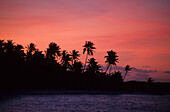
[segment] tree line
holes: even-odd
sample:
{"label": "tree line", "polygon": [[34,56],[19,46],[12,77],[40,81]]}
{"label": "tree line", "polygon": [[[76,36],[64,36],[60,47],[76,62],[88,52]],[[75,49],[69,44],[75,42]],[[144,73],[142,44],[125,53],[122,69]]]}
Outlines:
{"label": "tree line", "polygon": [[82,48],[83,52],[86,56],[85,62],[84,64],[79,60],[80,54],[78,50],[73,50],[70,52],[61,49],[59,45],[53,42],[50,43],[48,47],[44,52],[38,49],[34,43],[30,43],[25,47],[19,44],[15,44],[12,40],[8,40],[5,42],[4,40],[0,40],[0,88],[3,89],[83,89],[118,90],[122,87],[123,81],[125,80],[127,73],[132,69],[128,64],[125,68],[125,73],[122,77],[121,71],[116,71],[112,72],[112,66],[116,66],[118,62],[118,56],[116,52],[112,50],[106,52],[108,55],[104,56],[106,65],[107,67],[105,71],[102,70],[100,65],[95,58],[88,58],[93,55],[96,48],[94,43],[90,41],[86,41]]}

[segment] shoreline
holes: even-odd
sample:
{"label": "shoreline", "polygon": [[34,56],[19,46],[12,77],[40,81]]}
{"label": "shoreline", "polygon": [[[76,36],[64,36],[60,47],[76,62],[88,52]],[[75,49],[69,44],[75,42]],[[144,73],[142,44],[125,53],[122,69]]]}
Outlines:
{"label": "shoreline", "polygon": [[6,92],[2,92],[1,90],[0,95],[0,97],[6,96],[25,95],[82,95],[80,94],[85,95],[121,95],[125,94],[134,95],[170,95],[170,93],[168,92],[165,93],[161,92],[154,92],[138,91],[108,91],[92,90],[18,90],[16,91]]}

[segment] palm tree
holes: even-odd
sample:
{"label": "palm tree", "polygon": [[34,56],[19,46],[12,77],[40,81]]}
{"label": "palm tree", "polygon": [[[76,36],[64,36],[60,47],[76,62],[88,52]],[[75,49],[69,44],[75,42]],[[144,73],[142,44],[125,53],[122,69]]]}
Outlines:
{"label": "palm tree", "polygon": [[42,51],[40,51],[37,49],[33,55],[33,57],[32,57],[34,62],[38,63],[39,64],[43,63],[44,61],[44,54],[42,54]]}
{"label": "palm tree", "polygon": [[6,42],[5,44],[4,40],[0,40],[0,54],[4,53],[5,47],[4,49]]}
{"label": "palm tree", "polygon": [[5,45],[6,52],[8,55],[12,55],[14,48],[15,47],[14,44],[12,40],[7,40],[7,43]]}
{"label": "palm tree", "polygon": [[123,79],[120,71],[115,71],[111,76],[111,78],[115,81],[113,82],[119,83],[123,82]]}
{"label": "palm tree", "polygon": [[147,79],[147,81],[149,84],[154,83],[154,81],[151,77]]}
{"label": "palm tree", "polygon": [[87,58],[88,60],[88,55],[91,56],[89,55],[93,55],[94,49],[97,49],[93,46],[95,45],[90,41],[86,41],[85,45],[82,47],[84,47],[83,51],[83,55],[87,50],[87,53],[85,61],[84,69],[86,68]]}
{"label": "palm tree", "polygon": [[129,70],[130,72],[132,68],[130,68],[130,65],[126,65],[125,70],[125,72],[124,81],[127,74]]}
{"label": "palm tree", "polygon": [[98,62],[94,60],[97,60],[93,58],[90,59],[89,59],[87,63],[89,63],[88,68],[89,71],[93,73],[98,73],[100,69],[100,68],[102,66],[98,65]]}
{"label": "palm tree", "polygon": [[31,44],[27,45],[26,49],[27,47],[27,61],[31,61],[33,54],[36,50],[35,45],[36,44],[30,43]]}
{"label": "palm tree", "polygon": [[46,53],[46,58],[51,61],[54,61],[56,56],[57,56],[57,59],[60,55],[61,57],[60,50],[61,48],[55,43],[51,42],[49,45],[49,49],[48,47]]}
{"label": "palm tree", "polygon": [[62,63],[64,70],[68,70],[67,69],[70,65],[69,61],[70,62],[71,61],[70,54],[68,54],[66,50],[63,50],[62,55]]}
{"label": "palm tree", "polygon": [[[119,62],[118,61],[117,57],[118,57],[116,52],[115,52],[111,50],[112,51],[107,51],[107,53],[108,55],[103,58],[106,58],[105,64],[106,62],[108,65],[106,70],[105,73],[107,73],[108,68],[112,65],[117,65],[115,64]],[[110,70],[111,72],[111,69]]]}
{"label": "palm tree", "polygon": [[81,68],[83,67],[81,62],[79,62],[75,61],[71,69],[72,69],[72,71],[77,73],[81,73],[83,69]]}
{"label": "palm tree", "polygon": [[28,52],[34,52],[36,50],[35,45],[34,43],[30,43],[26,48],[28,49]]}
{"label": "palm tree", "polygon": [[16,47],[15,45],[15,53],[18,58],[24,59],[26,55],[24,52],[24,47],[22,45],[18,44],[17,45]]}
{"label": "palm tree", "polygon": [[71,56],[72,65],[73,65],[75,61],[79,60],[78,56],[79,57],[80,56],[79,51],[73,50],[72,51],[70,56]]}

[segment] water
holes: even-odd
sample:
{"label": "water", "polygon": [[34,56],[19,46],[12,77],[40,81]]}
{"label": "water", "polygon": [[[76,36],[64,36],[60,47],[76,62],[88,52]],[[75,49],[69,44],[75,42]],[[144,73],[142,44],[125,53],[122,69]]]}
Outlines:
{"label": "water", "polygon": [[19,95],[15,97],[9,98],[5,100],[1,100],[0,103],[0,112],[141,112],[145,111],[152,112],[170,112],[170,95],[142,95],[136,94],[138,95],[132,94],[112,95],[98,95],[78,94],[62,94],[58,95]]}

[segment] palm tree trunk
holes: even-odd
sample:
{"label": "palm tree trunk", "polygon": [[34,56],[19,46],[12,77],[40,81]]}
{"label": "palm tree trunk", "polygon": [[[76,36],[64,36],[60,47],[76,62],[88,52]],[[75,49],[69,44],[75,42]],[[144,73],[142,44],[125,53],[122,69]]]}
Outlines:
{"label": "palm tree trunk", "polygon": [[85,62],[84,69],[86,69],[86,65],[88,57],[88,53],[87,53]]}
{"label": "palm tree trunk", "polygon": [[112,67],[111,65],[109,72],[109,74],[110,74]]}
{"label": "palm tree trunk", "polygon": [[127,76],[127,72],[126,70],[125,75],[123,80],[125,80],[126,74]]}
{"label": "palm tree trunk", "polygon": [[106,74],[107,72],[107,71],[110,65],[109,64],[105,72]]}
{"label": "palm tree trunk", "polygon": [[72,65],[74,65],[74,59],[72,59]]}

